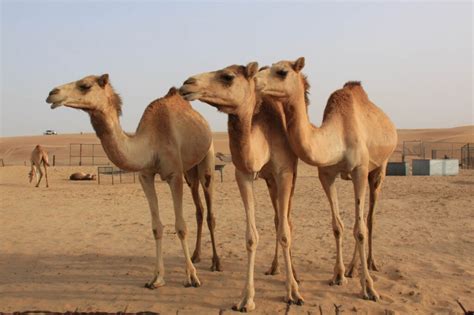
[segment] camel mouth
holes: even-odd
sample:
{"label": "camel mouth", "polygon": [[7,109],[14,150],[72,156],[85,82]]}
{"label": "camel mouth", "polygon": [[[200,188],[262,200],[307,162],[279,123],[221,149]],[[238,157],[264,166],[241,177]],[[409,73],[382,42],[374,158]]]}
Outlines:
{"label": "camel mouth", "polygon": [[262,88],[262,89],[259,90],[259,93],[264,96],[270,96],[279,98],[283,98],[286,96],[285,93],[277,90],[274,90]]}
{"label": "camel mouth", "polygon": [[198,100],[200,96],[200,94],[196,92],[186,92],[184,93],[180,93],[183,98],[188,101],[191,101]]}
{"label": "camel mouth", "polygon": [[201,96],[199,92],[192,91],[189,86],[184,85],[179,89],[179,93],[185,100],[189,101],[193,101],[199,99],[200,95]]}
{"label": "camel mouth", "polygon": [[51,104],[50,108],[53,109],[57,108],[58,107],[62,106],[62,104],[60,103],[54,103],[52,104]]}

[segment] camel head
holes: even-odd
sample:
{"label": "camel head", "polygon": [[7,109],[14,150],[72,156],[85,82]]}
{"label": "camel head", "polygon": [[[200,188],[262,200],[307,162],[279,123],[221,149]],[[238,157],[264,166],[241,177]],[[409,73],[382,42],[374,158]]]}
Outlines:
{"label": "camel head", "polygon": [[83,110],[87,112],[99,111],[106,112],[112,109],[116,111],[119,116],[121,113],[121,101],[119,96],[114,91],[109,81],[109,74],[104,74],[100,76],[91,75],[83,78],[77,81],[71,82],[57,87],[51,90],[46,100],[47,103],[51,104],[51,110],[62,105],[69,107]]}
{"label": "camel head", "polygon": [[262,69],[256,76],[256,89],[263,96],[270,96],[282,101],[290,99],[295,95],[300,95],[302,91],[307,92],[309,85],[306,80],[306,78],[301,72],[305,64],[305,60],[303,56],[294,61],[280,61],[267,68]]}
{"label": "camel head", "polygon": [[185,81],[180,89],[180,93],[187,101],[199,100],[217,108],[220,111],[230,114],[238,114],[244,111],[248,111],[248,108],[243,108],[242,104],[255,104],[248,100],[255,100],[255,83],[254,78],[258,70],[258,64],[255,62],[250,62],[247,66],[237,65],[228,66],[220,70],[198,74],[189,78]]}

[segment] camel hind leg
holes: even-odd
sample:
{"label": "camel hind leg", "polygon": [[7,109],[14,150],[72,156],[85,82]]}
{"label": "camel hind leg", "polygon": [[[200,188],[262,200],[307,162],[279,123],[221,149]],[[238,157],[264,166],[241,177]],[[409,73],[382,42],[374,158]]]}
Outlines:
{"label": "camel hind leg", "polygon": [[278,225],[279,227],[278,212],[277,200],[278,194],[277,189],[275,181],[273,177],[269,178],[265,178],[265,180],[269,193],[272,204],[274,211],[274,221],[276,238],[275,251],[273,260],[271,266],[268,271],[265,272],[266,275],[276,275],[280,273],[279,269],[278,256],[279,243],[278,238]]}
{"label": "camel hind leg", "polygon": [[[39,166],[36,166],[37,183],[35,187],[39,187],[39,185],[42,179],[43,175],[43,171],[41,169],[41,165],[37,165]],[[38,174],[39,172],[39,176],[38,178]]]}
{"label": "camel hind leg", "polygon": [[46,184],[47,189],[49,186],[47,171],[47,166],[50,165],[46,163],[48,162],[44,162],[43,164],[45,176]]}
{"label": "camel hind leg", "polygon": [[[369,210],[367,218],[368,242],[368,254],[367,261],[368,269],[375,271],[380,271],[373,257],[373,233],[374,215],[375,209],[380,191],[384,180],[385,179],[387,162],[386,161],[383,165],[376,169],[371,171],[368,176],[369,187],[370,191],[370,199]],[[359,260],[357,248],[356,244],[354,251],[352,260],[348,268],[348,272],[345,274],[349,277],[352,277],[356,276],[358,272]]]}
{"label": "camel hind leg", "polygon": [[199,182],[197,165],[190,170],[185,173],[185,178],[187,183],[191,190],[193,201],[196,207],[196,215],[197,229],[196,242],[195,249],[191,258],[192,262],[196,263],[200,262],[201,250],[202,225],[203,221],[203,213],[204,209],[199,195]]}
{"label": "camel hind leg", "polygon": [[207,208],[207,223],[210,233],[213,255],[212,260],[211,271],[222,271],[220,259],[217,253],[216,242],[214,232],[215,232],[216,222],[213,210],[213,196],[215,179],[214,175],[215,163],[215,157],[213,145],[212,144],[207,154],[203,160],[199,163],[197,167],[199,180],[203,189]]}
{"label": "camel hind leg", "polygon": [[370,193],[370,199],[369,212],[367,217],[368,237],[368,260],[367,262],[369,270],[379,271],[379,270],[373,256],[373,235],[374,213],[375,209],[379,195],[384,179],[385,179],[387,162],[385,162],[381,167],[376,169],[369,173],[369,177],[368,177]]}

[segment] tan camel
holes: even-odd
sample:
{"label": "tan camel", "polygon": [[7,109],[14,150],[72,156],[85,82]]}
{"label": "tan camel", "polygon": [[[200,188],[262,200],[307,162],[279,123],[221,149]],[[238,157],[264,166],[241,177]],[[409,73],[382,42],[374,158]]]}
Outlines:
{"label": "tan camel", "polygon": [[[46,187],[49,187],[47,172],[47,167],[49,167],[48,156],[47,152],[44,148],[37,144],[31,154],[30,160],[31,164],[31,169],[29,173],[29,182],[31,183],[34,176],[36,179],[36,183],[35,187],[39,187],[39,185],[43,176],[43,171],[40,169],[42,164],[44,168],[44,174],[46,181]],[[37,176],[39,172],[39,177]]]}
{"label": "tan camel", "polygon": [[77,181],[80,180],[94,180],[96,179],[96,175],[95,174],[91,174],[87,173],[87,174],[83,172],[78,172],[71,174],[69,178],[71,180]]}
{"label": "tan camel", "polygon": [[[336,177],[340,174],[343,178],[352,180],[355,194],[355,223],[353,232],[356,242],[353,258],[348,271],[348,277],[354,274],[358,264],[357,253],[362,265],[361,281],[363,297],[367,299],[378,300],[379,296],[374,288],[368,269],[378,270],[373,257],[372,240],[374,210],[385,174],[387,162],[397,143],[397,134],[394,125],[381,109],[371,102],[359,82],[349,82],[331,95],[325,108],[322,125],[318,128],[310,123],[307,112],[307,95],[309,87],[306,78],[301,72],[305,62],[302,56],[294,62],[288,61],[280,61],[257,75],[257,88],[263,95],[270,96],[283,104],[288,138],[293,151],[305,162],[318,167],[320,181],[326,193],[331,207],[333,232],[336,240],[337,253],[334,274],[331,284],[342,284],[346,282],[342,257],[342,242],[343,224],[339,215],[335,183]],[[367,241],[367,229],[364,217],[364,206],[367,183],[370,189],[370,206],[367,220],[369,252],[366,260],[365,245]]]}
{"label": "tan camel", "polygon": [[233,309],[241,311],[250,311],[255,308],[254,297],[254,264],[257,244],[259,238],[255,224],[255,216],[253,182],[257,175],[265,179],[275,212],[275,227],[277,231],[277,240],[274,258],[271,269],[266,273],[275,274],[278,270],[278,242],[282,246],[286,267],[287,279],[286,284],[287,294],[284,301],[302,305],[303,299],[299,293],[298,285],[293,272],[290,250],[291,243],[290,210],[297,169],[297,156],[292,152],[283,129],[282,113],[277,113],[270,103],[261,102],[256,92],[254,78],[258,67],[258,63],[250,63],[246,66],[233,65],[220,70],[196,75],[186,80],[180,89],[180,93],[188,100],[200,100],[228,114],[228,128],[232,160],[236,168],[235,174],[245,208],[247,219],[246,246],[248,254],[247,282],[243,291],[242,299]]}
{"label": "tan camel", "polygon": [[[88,76],[80,80],[63,85],[53,89],[46,100],[53,109],[61,105],[83,110],[89,114],[94,128],[109,159],[118,167],[125,170],[139,172],[139,178],[150,208],[152,220],[152,229],[156,245],[155,271],[152,280],[144,286],[151,289],[165,285],[162,249],[163,226],[159,214],[158,204],[154,181],[156,174],[168,182],[172,193],[175,216],[175,228],[184,252],[186,268],[185,286],[201,286],[189,253],[187,241],[187,228],[184,220],[182,200],[183,192],[183,172],[191,189],[198,220],[198,242],[200,243],[203,208],[199,196],[199,181],[203,188],[207,206],[207,220],[211,236],[213,253],[211,270],[221,270],[220,263],[216,250],[214,235],[215,221],[212,209],[212,201],[214,178],[214,152],[210,128],[204,118],[191,107],[190,103],[184,100],[175,88],[171,88],[165,97],[155,100],[146,108],[134,135],[126,134],[122,129],[119,122],[121,111],[121,100],[109,82],[109,76],[105,74],[101,76]],[[201,248],[196,248],[198,254]]]}

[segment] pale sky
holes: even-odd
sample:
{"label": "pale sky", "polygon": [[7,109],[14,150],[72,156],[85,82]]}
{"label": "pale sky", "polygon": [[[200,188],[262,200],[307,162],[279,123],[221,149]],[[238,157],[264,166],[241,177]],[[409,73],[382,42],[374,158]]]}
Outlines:
{"label": "pale sky", "polygon": [[[308,75],[311,86],[310,120],[317,125],[321,123],[323,109],[330,94],[349,80],[360,80],[371,99],[389,115],[398,128],[437,128],[473,124],[473,6],[472,2],[301,2],[231,2],[97,1],[1,1],[1,89],[0,136],[37,135],[50,128],[60,133],[92,132],[88,114],[63,107],[52,111],[44,101],[48,93],[55,86],[93,74],[109,73],[111,82],[124,101],[122,125],[126,131],[134,131],[145,107],[153,100],[165,94],[171,86],[179,86],[189,75],[218,69],[231,64],[244,64],[257,60],[261,66],[283,59],[294,59],[305,55],[306,65],[303,71]],[[214,131],[226,131],[227,116],[202,103],[193,102],[193,106],[206,117]]]}

